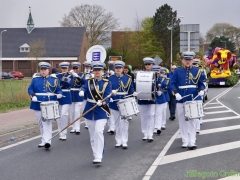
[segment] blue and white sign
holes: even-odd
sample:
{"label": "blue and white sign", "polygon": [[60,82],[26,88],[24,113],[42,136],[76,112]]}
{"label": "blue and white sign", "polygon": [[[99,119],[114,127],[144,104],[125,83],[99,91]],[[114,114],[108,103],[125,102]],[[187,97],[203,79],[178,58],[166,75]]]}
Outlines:
{"label": "blue and white sign", "polygon": [[106,57],[106,51],[104,47],[100,45],[95,45],[90,48],[88,50],[86,54],[86,60],[89,62],[101,62],[103,63],[105,61]]}
{"label": "blue and white sign", "polygon": [[92,61],[100,61],[100,58],[101,52],[92,52]]}

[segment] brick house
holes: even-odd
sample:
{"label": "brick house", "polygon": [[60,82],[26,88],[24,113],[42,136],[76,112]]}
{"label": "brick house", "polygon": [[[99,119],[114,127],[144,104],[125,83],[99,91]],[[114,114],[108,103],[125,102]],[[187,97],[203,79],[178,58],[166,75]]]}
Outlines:
{"label": "brick house", "polygon": [[42,56],[38,58],[38,62],[43,61],[49,62],[53,68],[59,68],[59,63],[65,61],[70,62],[78,61],[82,63],[86,60],[86,53],[89,47],[85,27],[60,27],[38,28],[34,28],[34,25],[31,13],[30,11],[27,26],[27,28],[0,28],[0,32],[7,29],[7,32],[2,33],[2,67],[4,72],[15,71],[19,71],[23,73],[26,77],[31,77],[36,71],[36,57],[29,57],[29,53],[31,50],[30,43],[36,41],[40,39],[44,42],[44,46],[45,52]]}

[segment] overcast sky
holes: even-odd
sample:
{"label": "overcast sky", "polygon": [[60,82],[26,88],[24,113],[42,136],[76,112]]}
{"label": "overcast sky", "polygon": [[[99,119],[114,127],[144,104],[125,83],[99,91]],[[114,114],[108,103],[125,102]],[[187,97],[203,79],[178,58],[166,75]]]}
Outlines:
{"label": "overcast sky", "polygon": [[181,24],[200,24],[200,31],[203,35],[216,23],[226,22],[232,24],[233,26],[240,27],[240,9],[239,11],[240,4],[240,0],[230,0],[226,1],[214,0],[0,0],[0,28],[11,28],[26,27],[29,12],[28,7],[31,6],[33,19],[36,27],[59,27],[60,25],[59,21],[61,21],[64,14],[68,14],[71,8],[82,3],[95,4],[101,5],[108,11],[113,12],[115,17],[120,21],[120,28],[128,27],[133,28],[134,21],[136,18],[136,12],[141,20],[146,17],[152,17],[155,13],[157,8],[166,3],[172,7],[174,11],[177,11],[178,16],[185,16],[185,18],[181,19]]}

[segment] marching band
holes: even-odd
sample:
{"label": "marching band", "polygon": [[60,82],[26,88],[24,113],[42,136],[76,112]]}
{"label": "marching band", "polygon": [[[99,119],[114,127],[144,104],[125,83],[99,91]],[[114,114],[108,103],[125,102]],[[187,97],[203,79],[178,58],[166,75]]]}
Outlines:
{"label": "marching band", "polygon": [[[134,83],[133,77],[123,72],[125,65],[124,61],[115,61],[113,65],[115,73],[108,77],[104,75],[104,71],[105,65],[104,61],[106,57],[93,52],[93,47],[90,54],[92,54],[91,58],[87,57],[87,61],[83,62],[84,68],[84,73],[79,72],[82,63],[76,62],[71,63],[72,70],[69,70],[70,63],[66,62],[59,63],[62,73],[49,75],[50,64],[46,62],[40,62],[39,65],[41,76],[33,78],[28,90],[31,100],[30,109],[34,110],[36,118],[38,122],[42,139],[38,147],[44,147],[47,149],[51,147],[52,131],[52,120],[56,119],[59,133],[59,140],[67,140],[67,129],[63,130],[68,124],[68,117],[70,111],[70,122],[72,126],[70,133],[80,134],[80,120],[76,121],[76,119],[83,116],[90,136],[90,144],[92,148],[94,158],[93,164],[101,164],[104,150],[104,131],[108,121],[109,127],[109,131],[115,133],[116,147],[128,148],[128,135],[129,121],[133,115],[140,112],[141,126],[141,130],[143,134],[142,141],[152,142],[154,134],[160,135],[162,130],[166,129],[166,114],[168,102],[172,101],[171,98],[176,99],[177,118],[179,122],[179,126],[182,139],[182,148],[196,149],[196,127],[200,125],[198,121],[202,118],[194,114],[188,117],[186,109],[193,108],[191,102],[197,101],[201,101],[204,94],[205,87],[203,83],[205,76],[199,68],[193,66],[193,61],[195,54],[192,52],[183,52],[183,67],[174,68],[174,72],[169,79],[166,74],[166,68],[154,65],[155,59],[148,57],[144,58],[145,71],[139,71],[135,73]],[[172,112],[169,119],[174,121],[175,117],[175,106]],[[83,112],[81,116],[81,110],[83,107]],[[202,112],[202,109],[197,110]]]}

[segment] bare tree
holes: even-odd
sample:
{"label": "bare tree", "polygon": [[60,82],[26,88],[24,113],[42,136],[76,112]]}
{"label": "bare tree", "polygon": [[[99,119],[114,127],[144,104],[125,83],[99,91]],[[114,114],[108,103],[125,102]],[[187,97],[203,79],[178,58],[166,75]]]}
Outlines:
{"label": "bare tree", "polygon": [[227,23],[216,23],[216,25],[215,23],[211,29],[207,31],[206,39],[207,41],[211,41],[215,38],[213,37],[220,36],[226,36],[227,29],[232,26],[231,24]]}
{"label": "bare tree", "polygon": [[105,12],[107,11],[101,6],[97,5],[81,4],[83,5],[78,5],[71,9],[68,15],[65,14],[63,18],[60,22],[61,26],[66,27],[85,27],[86,29],[87,34],[90,46],[98,44],[104,44],[110,41],[111,37],[110,35],[111,31],[115,30],[119,26],[118,19],[117,19],[113,17],[113,13],[109,12]]}
{"label": "bare tree", "polygon": [[46,52],[45,47],[45,41],[39,38],[39,39],[32,41],[29,43],[30,49],[30,51],[27,56],[30,58],[34,58],[36,62],[36,69],[38,73],[38,66],[39,58],[43,56]]}

